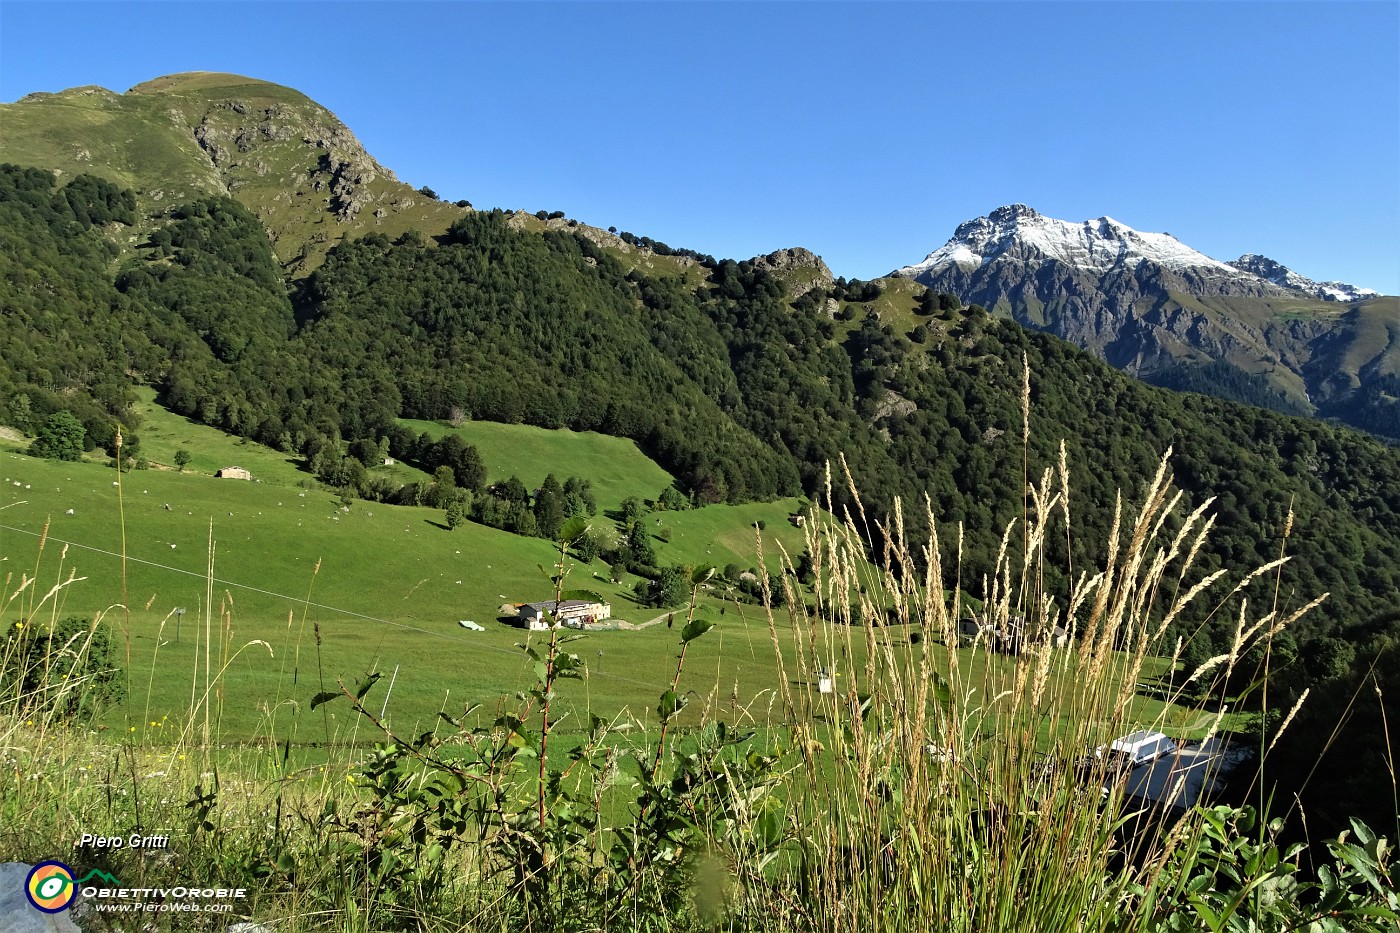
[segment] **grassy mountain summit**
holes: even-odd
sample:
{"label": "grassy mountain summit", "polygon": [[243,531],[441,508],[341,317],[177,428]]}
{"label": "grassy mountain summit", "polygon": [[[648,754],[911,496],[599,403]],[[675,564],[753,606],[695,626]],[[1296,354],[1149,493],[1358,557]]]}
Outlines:
{"label": "grassy mountain summit", "polygon": [[135,192],[141,208],[149,214],[203,195],[226,195],[235,198],[259,218],[287,275],[296,278],[316,267],[337,241],[377,231],[396,238],[411,227],[429,235],[441,233],[464,211],[411,189],[378,163],[335,115],[299,92],[279,85],[231,74],[192,72],[155,78],[119,95],[97,86],[30,95],[13,104],[0,105],[0,160],[49,168],[65,178],[84,173],[99,175]]}

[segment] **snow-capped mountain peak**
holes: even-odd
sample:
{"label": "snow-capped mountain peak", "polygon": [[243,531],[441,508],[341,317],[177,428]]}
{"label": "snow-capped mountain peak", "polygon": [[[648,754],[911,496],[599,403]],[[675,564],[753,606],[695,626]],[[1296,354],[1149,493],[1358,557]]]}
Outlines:
{"label": "snow-capped mountain peak", "polygon": [[1114,268],[1132,268],[1147,260],[1177,272],[1192,269],[1220,275],[1238,275],[1238,270],[1186,246],[1168,233],[1143,233],[1106,216],[1076,224],[1047,217],[1020,203],[999,208],[987,215],[961,224],[947,243],[927,256],[923,261],[897,270],[894,274],[913,278],[925,273],[936,273],[954,264],[967,271],[1002,259],[1029,263],[1057,260],[1086,271],[1105,272]]}
{"label": "snow-capped mountain peak", "polygon": [[[1322,412],[1370,430],[1379,420],[1371,399],[1386,396],[1381,381],[1394,372],[1385,366],[1386,342],[1376,339],[1377,323],[1395,321],[1397,300],[1336,282],[1316,283],[1262,256],[1248,255],[1228,264],[1207,256],[1166,233],[1143,233],[1107,216],[1074,224],[1048,217],[1017,203],[959,225],[951,239],[920,262],[897,270],[892,275],[914,279],[935,294],[947,294],[1032,329],[1047,332],[1101,356],[1108,364],[1164,385],[1203,391],[1295,414]],[[950,316],[938,311],[926,328],[956,335]]]}

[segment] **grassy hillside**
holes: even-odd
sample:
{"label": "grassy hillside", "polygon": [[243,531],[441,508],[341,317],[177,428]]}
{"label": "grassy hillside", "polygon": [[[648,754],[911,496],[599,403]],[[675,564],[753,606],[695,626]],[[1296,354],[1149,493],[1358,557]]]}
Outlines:
{"label": "grassy hillside", "polygon": [[[7,625],[39,612],[38,619],[100,615],[130,659],[128,701],[105,719],[112,729],[130,723],[150,741],[170,741],[185,724],[192,701],[217,682],[219,734],[227,741],[291,738],[300,743],[350,739],[350,722],[306,716],[305,705],[314,692],[356,682],[368,671],[400,672],[390,708],[402,727],[423,728],[441,708],[493,702],[528,682],[531,663],[514,648],[527,634],[507,623],[500,604],[550,598],[552,589],[540,567],[555,559],[550,543],[468,524],[447,532],[435,510],[358,503],[346,511],[329,493],[155,470],[118,474],[96,463],[55,463],[8,452],[0,456],[0,562],[11,577],[5,596],[15,595],[22,575],[35,575],[38,582],[0,607]],[[675,630],[658,623],[640,630],[597,633],[579,647],[597,677],[561,687],[561,708],[585,719],[588,711],[611,717],[624,709],[644,721],[674,662]],[[655,513],[644,521],[670,533],[671,543],[655,542],[661,562],[756,565],[755,522],[764,522],[763,551],[771,572],[779,570],[780,545],[795,561],[805,535],[785,519],[800,503],[785,499],[776,503]],[[761,608],[734,602],[719,584],[701,602],[700,615],[722,625],[690,655],[697,692],[733,692],[746,704],[773,687],[780,675]],[[565,585],[595,591],[613,603],[614,618],[639,624],[676,613],[636,605],[628,579],[614,586],[602,564],[574,566]],[[1162,705],[1144,697],[1138,715],[1151,719]],[[470,634],[456,623],[473,618],[488,630]],[[60,586],[54,601],[41,600],[55,584]]]}
{"label": "grassy hillside", "polygon": [[[31,94],[14,104],[0,104],[0,161],[60,170],[66,178],[90,172],[136,192],[141,209],[154,217],[130,235],[126,245],[132,249],[161,224],[160,215],[176,204],[207,195],[230,195],[259,216],[289,277],[300,278],[315,270],[336,242],[374,232],[396,239],[411,229],[431,238],[442,234],[467,210],[401,184],[390,170],[376,162],[335,115],[294,89],[239,75],[211,72],[190,72],[156,78],[119,93],[97,86]],[[694,260],[629,245],[615,235],[558,218],[544,221],[520,210],[513,221],[522,229],[577,228],[627,265],[651,275],[679,275],[698,283],[704,272]]]}
{"label": "grassy hillside", "polygon": [[16,103],[0,106],[0,160],[61,170],[67,177],[85,172],[102,176],[136,192],[141,211],[157,215],[191,198],[213,194],[231,195],[259,216],[286,271],[295,278],[311,272],[340,239],[378,231],[394,239],[411,228],[430,236],[442,233],[464,210],[428,197],[400,182],[374,160],[333,114],[293,89],[237,75],[194,72],[157,78],[120,94],[94,87],[31,95]]}
{"label": "grassy hillside", "polygon": [[0,160],[58,170],[68,177],[84,173],[97,174],[138,193],[149,211],[193,198],[228,190],[186,125],[156,112],[152,98],[118,94],[99,87],[82,87],[55,93],[35,93],[14,104],[0,104]]}
{"label": "grassy hillside", "polygon": [[927,318],[916,312],[918,300],[927,290],[924,286],[911,280],[896,277],[875,280],[881,291],[878,297],[869,302],[842,300],[839,304],[842,311],[858,324],[860,319],[868,311],[874,312],[882,323],[892,326],[899,333],[906,333],[919,324],[927,322]]}
{"label": "grassy hillside", "polygon": [[[328,615],[318,589],[285,619],[264,618],[239,587],[231,615],[154,623],[113,608],[101,624],[117,630],[117,655],[131,657],[131,695],[90,732],[40,709],[15,717],[16,696],[1,693],[0,733],[8,766],[0,770],[0,857],[36,861],[82,831],[126,835],[132,825],[170,827],[172,858],[149,858],[141,851],[75,852],[81,871],[97,867],[132,887],[165,887],[206,862],[226,886],[246,887],[234,915],[308,931],[508,928],[523,915],[534,929],[568,931],[583,914],[629,929],[703,930],[722,915],[733,930],[870,933],[942,928],[956,914],[956,929],[1160,930],[1162,917],[1191,919],[1205,897],[1236,900],[1232,915],[1266,918],[1259,929],[1288,928],[1314,908],[1302,898],[1240,899],[1232,886],[1297,873],[1254,835],[1249,812],[1192,810],[1172,844],[1186,851],[1156,859],[1154,834],[1122,822],[1143,809],[1093,749],[1144,725],[1187,740],[1230,728],[1225,712],[1139,697],[1139,684],[1165,674],[1162,614],[1173,615],[1196,594],[1166,595],[1193,559],[1168,546],[1179,524],[1199,529],[1202,517],[1174,513],[1158,479],[1127,509],[1134,540],[1111,584],[1087,579],[1039,604],[1036,628],[1066,611],[1085,643],[1063,652],[1040,640],[1015,658],[950,645],[953,620],[917,597],[924,577],[902,546],[885,567],[898,611],[874,624],[837,625],[800,607],[770,615],[705,599],[696,619],[712,628],[665,624],[558,640],[493,627],[476,634]],[[96,464],[53,464],[5,455],[0,516],[63,499],[102,513],[106,470]],[[132,474],[124,526],[138,538],[152,527],[140,498],[177,489],[146,483],[174,479],[201,513],[234,502],[213,496],[228,489],[248,509],[279,489],[159,473]],[[1391,886],[1380,848],[1327,911],[1381,933]],[[823,575],[880,589],[859,549],[833,548],[846,533],[825,522],[812,530]],[[382,605],[400,596],[402,548],[373,548],[378,565],[359,575],[364,605]],[[360,668],[384,675],[357,713],[343,696],[315,709],[310,698]],[[44,581],[94,554],[50,539],[35,566]],[[8,577],[9,603],[65,602],[104,582],[86,578],[41,598]],[[1030,581],[1047,558],[1044,537],[1008,565],[1005,579]],[[338,516],[339,528],[302,533],[329,549],[328,534],[358,540],[386,529]],[[729,893],[710,904],[688,894],[709,869]],[[519,559],[499,536],[481,540],[476,560]],[[535,846],[548,852],[549,899],[533,887]],[[758,516],[715,508],[665,517],[718,520]],[[1230,844],[1198,871],[1191,860],[1208,839]],[[34,560],[7,529],[0,554]],[[1239,632],[1226,670],[1252,649],[1252,636]],[[1011,604],[987,605],[987,621],[1007,624]],[[484,705],[459,721],[438,719],[473,702]],[[1044,528],[1054,504],[1041,500],[1032,521]],[[833,673],[834,692],[819,691],[817,670]],[[263,547],[264,560],[286,559],[292,548]],[[1151,871],[1124,871],[1124,851]],[[29,614],[29,638],[44,631],[43,621]],[[1062,896],[1026,897],[1027,886]],[[836,924],[855,903],[859,916]]]}
{"label": "grassy hillside", "polygon": [[566,429],[550,430],[523,425],[478,421],[465,422],[461,428],[453,428],[440,422],[400,419],[401,423],[418,432],[425,432],[436,439],[453,432],[478,450],[487,468],[487,483],[495,483],[515,475],[530,489],[538,487],[550,472],[562,481],[566,476],[575,475],[592,480],[600,509],[614,509],[627,497],[653,499],[674,482],[672,476],[639,450],[632,441],[593,432],[577,432]]}
{"label": "grassy hillside", "polygon": [[[220,480],[199,473],[150,470],[123,474],[119,499],[116,471],[95,462],[57,464],[11,452],[0,455],[0,559],[16,575],[38,573],[38,595],[74,572],[80,577],[42,610],[56,616],[101,614],[123,643],[130,632],[132,683],[127,712],[141,722],[175,717],[190,705],[191,674],[202,662],[207,632],[213,632],[215,656],[243,649],[222,681],[224,736],[238,741],[269,734],[271,712],[282,700],[305,704],[310,686],[355,680],[369,670],[402,671],[393,706],[404,720],[426,722],[443,703],[486,702],[520,687],[529,667],[512,648],[525,634],[498,621],[500,604],[545,599],[553,590],[540,567],[554,559],[552,545],[468,523],[448,532],[438,510],[358,503],[346,510],[334,494],[267,482]],[[655,542],[660,561],[753,562],[751,521],[763,519],[793,551],[799,532],[783,520],[796,503],[788,502],[663,514],[674,543]],[[642,716],[653,695],[637,692],[638,675],[650,691],[668,664],[674,635],[661,627],[598,636],[603,663],[618,676],[599,678],[569,702],[596,703],[610,715],[626,705]],[[639,624],[664,613],[634,603],[630,577],[614,586],[602,564],[574,568],[568,586],[593,590],[614,603],[614,617]],[[600,441],[533,429],[533,449],[544,457],[557,456]],[[746,680],[754,691],[773,674],[763,651],[751,654],[745,634]],[[740,673],[720,656],[700,655],[729,688]],[[31,593],[3,607],[7,620],[25,616]],[[273,452],[231,442],[253,466]],[[486,633],[467,633],[457,620],[476,619],[488,627]],[[200,450],[184,435],[159,441]],[[704,611],[717,618],[722,602],[718,593]],[[765,543],[775,570],[778,556],[772,537]],[[150,436],[165,439],[157,415]],[[519,439],[523,434],[506,430],[496,436]],[[588,458],[566,461],[586,470]],[[712,535],[716,549],[701,546]],[[204,610],[213,605],[209,629]],[[243,647],[258,639],[269,646]]]}
{"label": "grassy hillside", "polygon": [[223,467],[240,466],[248,470],[262,483],[284,486],[309,485],[310,475],[304,470],[302,459],[220,431],[176,414],[157,403],[155,390],[147,386],[138,386],[134,391],[137,400],[132,408],[139,418],[142,456],[159,468],[176,470],[175,458],[177,451],[185,450],[191,458],[184,471],[212,476]]}
{"label": "grassy hillside", "polygon": [[689,511],[653,513],[646,521],[669,537],[669,543],[659,547],[659,554],[665,559],[688,564],[709,564],[722,568],[731,562],[744,568],[755,568],[760,537],[766,565],[772,570],[778,568],[781,547],[795,563],[804,548],[804,534],[788,519],[793,515],[807,512],[804,500],[788,498],[769,503],[753,503],[733,506],[717,505]]}
{"label": "grassy hillside", "polygon": [[590,240],[605,254],[615,259],[628,271],[636,270],[649,276],[662,276],[682,279],[688,287],[693,288],[703,283],[707,274],[705,267],[689,256],[663,254],[642,246],[629,243],[616,233],[587,225],[566,217],[552,217],[547,214],[542,220],[538,215],[521,209],[511,213],[508,222],[514,229],[538,233],[550,230],[571,232]]}

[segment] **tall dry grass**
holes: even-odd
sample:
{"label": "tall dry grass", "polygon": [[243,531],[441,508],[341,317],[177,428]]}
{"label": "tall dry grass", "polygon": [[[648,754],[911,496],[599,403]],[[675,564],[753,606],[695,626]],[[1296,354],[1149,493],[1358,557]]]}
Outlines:
{"label": "tall dry grass", "polygon": [[[1175,732],[1167,717],[1172,704],[1189,705],[1180,685],[1150,721],[1135,718],[1145,666],[1179,661],[1182,645],[1167,636],[1187,612],[1234,615],[1231,648],[1193,671],[1187,681],[1228,680],[1251,647],[1274,637],[1324,597],[1288,614],[1253,612],[1249,597],[1287,558],[1235,575],[1198,570],[1197,559],[1211,532],[1210,500],[1190,509],[1170,481],[1170,450],[1128,505],[1121,494],[1096,568],[1076,568],[1063,593],[1046,589],[1048,537],[1071,534],[1071,477],[1063,443],[1058,459],[1027,483],[1025,515],[1005,529],[994,573],[986,582],[971,653],[960,649],[962,527],[949,548],[927,501],[922,506],[930,536],[911,542],[899,502],[887,523],[873,524],[847,474],[849,510],[835,517],[814,511],[806,524],[806,547],[817,577],[812,602],[798,589],[792,556],[784,553],[785,610],[767,612],[775,651],[782,663],[778,628],[787,627],[798,644],[797,665],[779,685],[794,748],[801,757],[782,787],[792,854],[774,872],[735,871],[752,928],[844,931],[1144,929],[1152,925],[1155,898],[1184,881],[1167,871],[1175,852],[1200,842],[1201,814],[1144,813],[1142,803],[1126,799],[1113,757],[1094,752],[1138,728]],[[1232,710],[1226,702],[1201,711],[1207,737],[1217,735]],[[996,653],[998,633],[1016,633],[1014,658]],[[820,692],[821,674],[838,673],[833,693]],[[774,884],[789,890],[773,900]]]}
{"label": "tall dry grass", "polygon": [[[1094,752],[1136,727],[1175,731],[1168,712],[1202,681],[1229,680],[1252,647],[1267,642],[1318,602],[1282,616],[1266,595],[1252,600],[1288,557],[1237,573],[1201,571],[1197,560],[1213,528],[1209,501],[1191,508],[1170,482],[1169,451],[1140,488],[1121,494],[1096,564],[1047,575],[1051,537],[1072,539],[1071,471],[1063,444],[1055,463],[1034,468],[1024,454],[1025,502],[1021,517],[1004,530],[994,573],[971,587],[961,578],[963,529],[942,527],[928,504],[898,503],[884,522],[867,515],[847,472],[843,510],[828,478],[825,509],[813,509],[804,527],[814,583],[800,586],[793,555],[782,553],[782,608],[763,609],[780,674],[766,707],[707,697],[701,728],[682,740],[662,733],[628,764],[602,722],[574,762],[556,776],[547,763],[547,703],[560,654],[552,637],[528,714],[414,745],[390,735],[350,774],[292,772],[260,753],[243,760],[217,749],[222,679],[239,653],[265,644],[233,645],[227,604],[205,612],[187,712],[174,744],[155,748],[82,730],[12,690],[0,696],[0,780],[7,820],[49,840],[0,848],[32,858],[84,820],[163,819],[186,832],[185,865],[263,890],[253,914],[283,930],[598,930],[906,931],[1145,930],[1163,928],[1163,904],[1180,904],[1192,875],[1183,869],[1218,828],[1201,810],[1163,823],[1126,797],[1112,758]],[[1145,719],[1138,691],[1146,670],[1179,660],[1174,622],[1225,615],[1234,621],[1230,650],[1203,663]],[[40,567],[7,583],[1,607],[33,620],[58,618],[65,588],[79,581],[60,556],[51,584],[39,584]],[[1200,711],[1199,732],[1219,733],[1233,711],[1225,701]],[[980,591],[976,638],[964,645],[965,588]],[[442,833],[444,813],[461,815],[461,830],[430,847],[413,832]],[[928,537],[910,540],[905,509],[920,508]],[[279,741],[277,712],[294,699],[278,696],[269,711],[268,747]],[[678,703],[686,635],[673,680],[656,688]],[[45,663],[73,663],[85,649],[80,638]],[[290,617],[282,659],[303,646]],[[1023,450],[1029,451],[1029,391],[1023,393]],[[1015,655],[1000,654],[998,633],[1015,634]],[[1255,893],[1227,907],[1249,918]],[[536,757],[517,755],[527,733],[538,743]],[[691,607],[708,577],[694,574]],[[568,567],[562,547],[556,592]],[[62,685],[82,692],[81,674]],[[34,816],[55,803],[54,820]]]}

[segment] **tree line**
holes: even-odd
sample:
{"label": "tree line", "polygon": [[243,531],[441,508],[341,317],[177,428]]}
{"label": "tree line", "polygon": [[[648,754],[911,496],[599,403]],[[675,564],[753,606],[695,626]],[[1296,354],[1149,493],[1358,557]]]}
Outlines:
{"label": "tree line", "polygon": [[[1063,342],[929,292],[918,299],[912,328],[870,313],[829,317],[826,299],[867,304],[879,297],[879,284],[839,281],[793,302],[780,278],[751,262],[707,261],[701,285],[627,268],[609,252],[569,230],[513,231],[499,210],[465,216],[434,244],[411,232],[395,242],[376,234],[338,245],[312,277],[289,291],[258,220],[230,198],[195,200],[156,218],[148,241],[126,259],[116,241],[134,220],[131,195],[93,178],[58,184],[51,173],[0,165],[0,269],[7,324],[0,336],[0,421],[32,434],[62,411],[83,427],[82,447],[111,449],[120,422],[127,454],[140,448],[131,408],[133,378],[149,382],[171,410],[302,458],[321,480],[354,495],[452,508],[451,517],[549,537],[570,479],[540,494],[508,482],[489,490],[476,452],[402,429],[399,418],[447,419],[454,411],[475,419],[593,430],[631,439],[677,478],[681,496],[698,504],[759,500],[799,493],[825,498],[828,466],[844,459],[863,498],[857,503],[838,474],[831,483],[837,509],[865,508],[874,535],[902,501],[912,537],[922,533],[925,496],[939,521],[965,530],[960,583],[976,589],[993,568],[1003,529],[1024,510],[1023,479],[1056,462],[1062,437],[1074,469],[1075,533],[1051,535],[1047,586],[1062,585],[1056,567],[1092,567],[1111,527],[1116,493],[1135,494],[1168,447],[1175,481],[1194,501],[1216,495],[1217,532],[1198,566],[1252,568],[1275,558],[1290,508],[1295,516],[1279,596],[1285,608],[1327,591],[1332,598],[1272,647],[1273,697],[1339,680],[1398,631],[1392,603],[1400,581],[1400,451],[1325,423],[1144,385]],[[1192,662],[1228,644],[1231,621],[1225,613],[1181,619]],[[391,490],[369,468],[388,455],[430,471],[434,481]],[[645,536],[626,524],[611,561],[661,574]],[[1030,446],[1021,449],[1022,360],[1032,369]]]}

